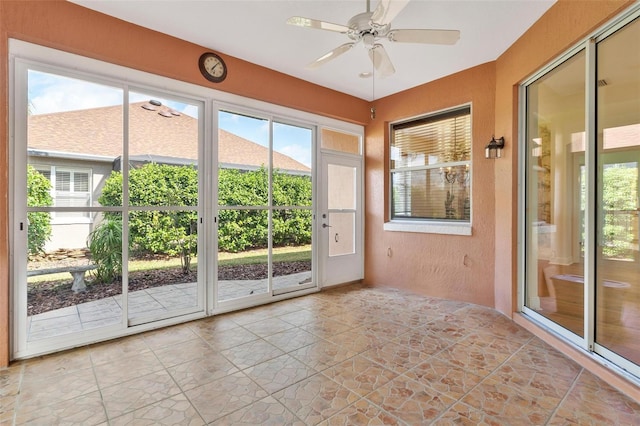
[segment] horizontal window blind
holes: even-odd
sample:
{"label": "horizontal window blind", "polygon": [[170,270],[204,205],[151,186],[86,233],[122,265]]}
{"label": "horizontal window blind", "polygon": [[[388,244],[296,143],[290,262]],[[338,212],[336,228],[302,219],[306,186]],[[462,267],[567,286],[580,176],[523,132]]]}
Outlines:
{"label": "horizontal window blind", "polygon": [[391,208],[392,218],[470,221],[471,133],[470,106],[434,116],[423,117],[410,121],[393,124],[390,131],[392,136],[390,157],[391,179]]}

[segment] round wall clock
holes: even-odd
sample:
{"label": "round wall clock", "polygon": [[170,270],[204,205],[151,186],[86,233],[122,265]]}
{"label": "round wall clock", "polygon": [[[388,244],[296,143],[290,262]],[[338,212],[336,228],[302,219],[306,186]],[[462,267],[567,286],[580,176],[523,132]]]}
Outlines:
{"label": "round wall clock", "polygon": [[198,63],[200,71],[205,78],[210,81],[216,83],[222,82],[226,78],[227,72],[226,64],[220,56],[211,52],[206,52],[200,56]]}

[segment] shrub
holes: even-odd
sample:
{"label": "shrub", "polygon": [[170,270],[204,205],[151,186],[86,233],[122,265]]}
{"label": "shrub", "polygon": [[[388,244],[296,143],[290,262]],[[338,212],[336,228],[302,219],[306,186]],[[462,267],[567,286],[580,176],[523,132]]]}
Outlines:
{"label": "shrub", "polygon": [[[50,214],[45,212],[30,212],[27,214],[28,220],[28,251],[29,255],[35,255],[44,251],[44,246],[51,236],[52,231]],[[30,165],[27,166],[27,206],[32,207],[44,207],[53,205],[53,200],[50,193],[51,187],[50,181],[33,167]]]}
{"label": "shrub", "polygon": [[[135,252],[155,253],[181,257],[183,269],[188,270],[191,259],[197,252],[197,213],[190,211],[163,211],[159,209],[151,211],[132,211],[129,217],[129,229],[132,247]],[[149,164],[130,170],[129,203],[133,206],[196,206],[198,202],[198,187],[197,170],[189,166],[177,166]],[[268,210],[248,210],[230,209],[219,211],[218,232],[220,250],[234,252],[255,248],[265,248],[268,242]],[[235,169],[219,169],[218,204],[229,206],[268,206],[268,175],[265,167],[254,171],[243,171]],[[311,242],[311,210],[274,210],[273,217],[273,245],[307,244]],[[273,204],[283,206],[311,206],[311,178],[275,171],[273,181]],[[122,206],[122,173],[114,172],[107,180],[99,200],[103,206]]]}
{"label": "shrub", "polygon": [[89,234],[87,244],[91,253],[93,261],[97,266],[95,273],[95,277],[97,281],[107,283],[113,282],[117,278],[121,276],[122,270],[122,221],[111,217],[104,219],[96,229]]}

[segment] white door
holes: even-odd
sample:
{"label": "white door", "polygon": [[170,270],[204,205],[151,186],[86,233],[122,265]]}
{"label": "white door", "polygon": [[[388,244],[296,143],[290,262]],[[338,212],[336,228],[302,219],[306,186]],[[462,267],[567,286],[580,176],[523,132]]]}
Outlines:
{"label": "white door", "polygon": [[362,160],[360,156],[345,155],[334,153],[322,153],[322,161],[319,215],[318,219],[321,263],[322,267],[321,276],[321,282],[323,287],[359,280],[363,278],[363,228],[362,205]]}

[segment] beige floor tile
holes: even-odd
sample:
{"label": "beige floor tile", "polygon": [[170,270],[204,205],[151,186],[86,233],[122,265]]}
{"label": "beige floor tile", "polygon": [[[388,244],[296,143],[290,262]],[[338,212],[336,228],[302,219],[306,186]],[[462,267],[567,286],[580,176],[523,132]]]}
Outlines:
{"label": "beige floor tile", "polygon": [[323,426],[374,425],[400,425],[399,420],[387,412],[374,405],[366,399],[362,399],[340,411],[328,419],[323,421],[318,425]]}
{"label": "beige floor tile", "polygon": [[281,319],[277,318],[267,318],[262,320],[251,323],[244,326],[247,329],[253,333],[261,337],[265,337],[290,329],[295,326]]}
{"label": "beige floor tile", "polygon": [[96,391],[71,399],[61,401],[34,409],[30,410],[18,410],[15,423],[18,425],[22,424],[63,425],[96,425],[107,421],[107,417],[100,393]]}
{"label": "beige floor tile", "polygon": [[390,342],[383,346],[371,349],[363,353],[362,356],[400,374],[404,373],[410,369],[423,362],[429,358],[429,354],[422,351],[419,351],[398,343]]}
{"label": "beige floor tile", "polygon": [[314,322],[315,320],[319,318],[319,314],[305,309],[300,309],[300,310],[278,316],[278,318],[296,326],[300,326]]}
{"label": "beige floor tile", "polygon": [[286,387],[302,380],[316,373],[315,370],[292,357],[285,354],[244,370],[244,372],[270,394],[278,391]]}
{"label": "beige floor tile", "polygon": [[510,387],[534,396],[543,396],[556,398],[559,400],[564,397],[574,382],[574,378],[569,378],[557,375],[551,375],[547,373],[541,372],[536,369],[519,366],[515,367],[508,363],[495,370],[487,379],[487,383],[499,383]]}
{"label": "beige floor tile", "polygon": [[383,424],[490,425],[640,424],[640,406],[501,314],[485,307],[410,294],[397,289],[352,285],[230,314],[224,314],[130,337],[16,363],[0,372],[0,424],[133,424],[240,425],[301,425],[306,424],[341,425]]}
{"label": "beige floor tile", "polygon": [[538,425],[545,424],[549,419],[560,401],[557,398],[545,396],[533,396],[517,389],[500,384],[493,380],[486,380],[481,383],[462,399],[463,402],[496,418],[520,423],[523,422],[532,425]]}
{"label": "beige floor tile", "polygon": [[192,331],[188,324],[182,324],[146,333],[143,336],[146,343],[151,349],[160,349],[175,344],[198,338],[198,335]]}
{"label": "beige floor tile", "polygon": [[40,357],[27,360],[24,364],[24,378],[34,377],[38,379],[43,379],[47,377],[51,377],[62,374],[66,374],[73,371],[85,369],[91,367],[91,362],[90,351],[87,347],[69,351]]}
{"label": "beige floor tile", "polygon": [[297,328],[293,328],[288,330],[265,337],[267,341],[285,352],[290,352],[303,347],[317,342],[321,340],[320,338],[304,330]]}
{"label": "beige floor tile", "polygon": [[362,356],[358,355],[322,372],[328,377],[350,390],[361,396],[366,395],[398,376],[398,373],[392,371]]}
{"label": "beige floor tile", "polygon": [[369,332],[363,327],[358,328],[349,330],[345,332],[333,335],[327,336],[326,340],[327,340],[351,351],[357,353],[361,353],[376,347],[380,347],[390,342],[388,339],[381,337],[377,334]]}
{"label": "beige floor tile", "polygon": [[432,424],[432,426],[451,426],[455,425],[476,426],[480,425],[487,426],[505,426],[504,422],[492,417],[481,411],[459,402],[451,407],[435,421]]}
{"label": "beige floor tile", "polygon": [[[577,405],[586,406],[592,403],[594,406],[603,405],[607,407],[603,412],[609,413],[613,410],[627,418],[632,418],[636,420],[635,424],[640,424],[640,404],[621,394],[615,389],[592,374],[583,370],[568,395],[566,402],[570,408]],[[625,424],[622,421],[618,424]]]}
{"label": "beige floor tile", "polygon": [[577,364],[573,361],[535,337],[527,344],[509,359],[509,365],[515,367],[520,366],[537,369],[553,376],[560,376],[572,379],[577,377],[581,369]]}
{"label": "beige floor tile", "polygon": [[195,339],[174,345],[169,346],[162,349],[158,349],[154,351],[156,356],[165,367],[169,367],[197,359],[215,355],[217,353],[206,341],[199,339]]}
{"label": "beige floor tile", "polygon": [[64,374],[60,374],[53,377],[46,377],[39,379],[32,377],[24,377],[21,387],[20,392],[18,408],[18,413],[24,413],[39,409],[45,406],[59,403],[63,401],[74,399],[80,396],[89,394],[98,391],[98,386],[92,368],[80,370],[74,370]]}
{"label": "beige floor tile", "polygon": [[261,388],[242,372],[238,372],[227,376],[199,387],[186,391],[185,394],[206,422],[211,422],[236,411],[268,396],[267,392]]}
{"label": "beige floor tile", "polygon": [[150,351],[124,358],[115,359],[108,363],[97,365],[94,369],[99,385],[101,389],[155,372],[162,371],[163,366],[154,353]]}
{"label": "beige floor tile", "polygon": [[111,386],[101,390],[107,414],[111,419],[146,406],[160,401],[176,395],[180,393],[180,389],[168,373],[165,370],[153,373]]}
{"label": "beige floor tile", "polygon": [[239,371],[234,365],[218,352],[215,352],[209,356],[173,366],[167,369],[168,371],[183,391],[197,387],[221,378]]}
{"label": "beige floor tile", "polygon": [[347,325],[327,318],[321,318],[311,323],[301,326],[300,328],[317,336],[321,338],[326,338],[343,332],[352,328]]}
{"label": "beige floor tile", "polygon": [[239,327],[237,323],[231,320],[228,316],[224,315],[217,315],[215,316],[194,321],[188,324],[191,329],[197,334],[212,332],[217,331],[223,331],[228,330]]}
{"label": "beige floor tile", "polygon": [[484,379],[482,376],[476,374],[471,370],[466,369],[441,360],[435,357],[433,357],[405,373],[406,376],[414,380],[430,387],[454,399],[459,399]]}
{"label": "beige floor tile", "polygon": [[436,354],[456,343],[454,339],[440,338],[424,330],[413,330],[404,334],[393,340],[394,342],[407,347],[415,351],[417,351],[428,356]]}
{"label": "beige floor tile", "polygon": [[251,404],[209,424],[212,426],[254,426],[258,425],[265,426],[303,426],[306,424],[298,419],[288,410],[272,397],[270,396],[261,400]]}
{"label": "beige floor tile", "polygon": [[412,330],[408,327],[404,326],[391,321],[378,321],[371,323],[367,324],[359,328],[359,329],[388,340],[392,340]]}
{"label": "beige floor tile", "polygon": [[431,388],[410,379],[404,376],[399,377],[377,389],[365,398],[410,425],[428,424],[434,420],[447,410],[455,401],[455,400]]}
{"label": "beige floor tile", "polygon": [[314,369],[320,371],[330,367],[356,355],[358,353],[348,349],[324,340],[315,343],[291,352],[290,355]]}
{"label": "beige floor tile", "polygon": [[358,395],[325,376],[320,373],[288,387],[272,395],[306,424],[316,424],[328,418],[359,399]]}
{"label": "beige floor tile", "polygon": [[222,351],[221,354],[223,355],[237,367],[240,369],[244,369],[258,364],[284,354],[284,352],[264,340],[261,339],[247,343]]}
{"label": "beige floor tile", "polygon": [[258,340],[260,337],[239,326],[236,328],[225,330],[200,330],[199,334],[214,350],[222,350],[227,349],[250,342]]}
{"label": "beige floor tile", "polygon": [[466,369],[482,376],[488,375],[501,364],[513,353],[510,349],[511,345],[503,339],[497,340],[490,342],[481,342],[473,341],[468,344],[464,341],[455,344],[441,351],[434,356],[456,366]]}
{"label": "beige floor tile", "polygon": [[115,418],[110,421],[110,426],[137,425],[174,425],[197,426],[204,425],[205,423],[185,396],[180,394],[170,398],[157,402]]}
{"label": "beige floor tile", "polygon": [[116,362],[121,359],[131,356],[137,356],[143,353],[150,351],[142,336],[133,336],[94,345],[89,347],[91,359],[94,366],[110,362]]}

